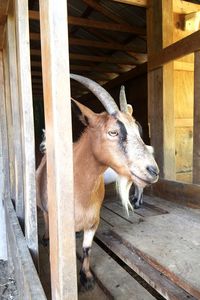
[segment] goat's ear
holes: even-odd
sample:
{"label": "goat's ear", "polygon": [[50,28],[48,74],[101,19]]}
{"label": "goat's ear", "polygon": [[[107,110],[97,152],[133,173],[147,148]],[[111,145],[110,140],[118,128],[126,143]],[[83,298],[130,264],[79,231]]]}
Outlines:
{"label": "goat's ear", "polygon": [[127,103],[128,114],[132,115],[133,111],[132,105],[128,104]]}
{"label": "goat's ear", "polygon": [[78,117],[81,122],[86,126],[95,124],[96,119],[97,115],[97,114],[84,105],[73,99],[71,99],[72,101],[72,108],[75,113]]}

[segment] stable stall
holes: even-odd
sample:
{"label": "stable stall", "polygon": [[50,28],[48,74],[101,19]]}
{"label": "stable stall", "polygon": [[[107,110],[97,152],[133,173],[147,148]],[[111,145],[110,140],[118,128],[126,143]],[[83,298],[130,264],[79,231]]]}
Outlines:
{"label": "stable stall", "polygon": [[[0,199],[5,216],[1,221],[6,228],[8,260],[13,266],[20,299],[136,299],[200,299],[200,217],[200,121],[200,29],[200,1],[162,0],[103,0],[99,1],[93,0],[32,0],[27,1],[13,0],[1,0],[0,9],[0,153],[0,168],[2,193]],[[105,199],[101,212],[101,222],[93,243],[91,268],[97,282],[94,291],[78,290],[78,276],[81,258],[81,238],[74,235],[73,141],[82,131],[79,121],[71,114],[71,96],[98,113],[104,110],[99,101],[81,85],[74,81],[70,81],[69,72],[80,74],[94,80],[103,86],[118,102],[120,86],[125,85],[128,102],[133,105],[133,115],[143,126],[143,140],[154,147],[154,155],[160,169],[159,181],[145,189],[144,203],[138,210],[130,211],[128,216],[124,211],[113,184],[107,186]],[[42,246],[43,223],[40,212],[36,206],[36,192],[35,171],[41,156],[39,146],[44,125],[46,129],[50,240],[49,247]]]}

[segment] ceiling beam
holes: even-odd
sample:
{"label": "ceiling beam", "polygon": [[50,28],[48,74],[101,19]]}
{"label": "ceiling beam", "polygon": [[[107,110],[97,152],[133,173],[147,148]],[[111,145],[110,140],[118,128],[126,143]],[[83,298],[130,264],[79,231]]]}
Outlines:
{"label": "ceiling beam", "polygon": [[[111,49],[117,51],[117,50],[126,52],[128,51],[142,53],[146,53],[146,49],[144,46],[134,45],[124,45],[114,42],[101,42],[92,40],[76,38],[69,38],[69,44],[72,45],[87,47],[101,48],[104,49]],[[40,34],[38,33],[30,33],[30,38],[31,40],[40,41]]]}
{"label": "ceiling beam", "polygon": [[79,17],[75,17],[69,16],[68,19],[68,24],[70,25],[74,25],[92,28],[99,29],[107,30],[112,31],[124,32],[129,33],[141,35],[145,35],[146,33],[146,29],[141,27],[129,25],[130,24],[118,24],[109,22],[105,22],[88,19],[83,18]]}
{"label": "ceiling beam", "polygon": [[147,7],[147,1],[149,0],[112,0],[112,1],[121,3],[126,4],[128,4],[141,7]]}
{"label": "ceiling beam", "polygon": [[[68,24],[70,25],[74,25],[83,27],[87,27],[91,28],[100,29],[106,30],[113,31],[123,32],[136,34],[141,35],[145,35],[146,33],[146,29],[141,27],[129,25],[130,24],[117,24],[115,23],[98,21],[90,19],[80,17],[68,16]],[[39,20],[39,13],[35,11],[29,11],[29,18],[35,20]]]}
{"label": "ceiling beam", "polygon": [[173,12],[181,14],[186,14],[193,13],[199,11],[200,11],[200,5],[198,4],[196,4],[189,2],[181,0],[174,0],[173,3]]}
{"label": "ceiling beam", "polygon": [[[182,14],[186,14],[195,12],[200,11],[200,5],[185,1],[181,0],[174,0],[173,3],[173,12],[175,13]],[[148,0],[112,0],[112,1],[121,3],[126,4],[143,7],[148,7]]]}
{"label": "ceiling beam", "polygon": [[74,38],[70,38],[69,41],[70,45],[82,46],[86,47],[90,47],[106,49],[111,49],[117,51],[117,50],[126,52],[127,51],[137,52],[142,53],[146,53],[146,48],[142,46],[143,47],[136,45],[124,45],[114,42],[102,42],[85,39]]}
{"label": "ceiling beam", "polygon": [[131,65],[140,64],[135,59],[129,58],[114,57],[110,56],[103,56],[87,55],[81,54],[71,53],[69,54],[70,60],[91,61],[92,62],[101,62],[111,64],[120,64]]}
{"label": "ceiling beam", "polygon": [[124,73],[124,70],[121,68],[116,66],[112,67],[104,66],[93,66],[77,65],[70,65],[70,70],[73,71],[78,71],[91,72],[114,73]]}

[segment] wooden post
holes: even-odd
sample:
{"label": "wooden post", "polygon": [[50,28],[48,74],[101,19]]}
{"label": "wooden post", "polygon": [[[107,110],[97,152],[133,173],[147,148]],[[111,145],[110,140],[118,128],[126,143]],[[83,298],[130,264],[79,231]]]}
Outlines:
{"label": "wooden post", "polygon": [[[5,229],[4,208],[3,201],[6,201],[10,196],[10,181],[9,168],[8,149],[7,128],[6,112],[5,103],[4,73],[3,70],[3,54],[1,50],[0,52],[0,124],[1,138],[0,143],[1,141],[2,158],[1,162],[2,162],[1,170],[2,170],[1,174],[2,176],[0,180],[1,180],[1,186],[3,189],[1,192],[2,199],[0,199],[1,202],[2,200],[2,209],[3,207],[2,215],[3,219],[1,219],[1,227]],[[6,241],[1,240],[1,244],[2,243]]]}
{"label": "wooden post", "polygon": [[194,71],[194,108],[193,127],[193,183],[200,184],[200,51],[195,52]]}
{"label": "wooden post", "polygon": [[[175,179],[175,139],[174,116],[174,107],[173,84],[173,61],[148,73],[148,111],[150,128],[151,142],[152,146],[154,146],[155,156],[160,169],[160,176],[169,179]],[[148,51],[149,57],[158,53],[162,48],[167,46],[173,42],[173,13],[172,0],[169,1],[151,0],[147,12],[148,28],[147,26],[148,34]]]}
{"label": "wooden post", "polygon": [[16,47],[15,24],[15,19],[13,9],[11,6],[10,8],[7,20],[7,41],[8,61],[10,84],[10,93],[12,112],[12,125],[14,129],[13,139],[14,145],[15,159],[14,164],[15,162],[15,203],[16,213],[20,223],[24,230],[24,218],[25,214],[24,210],[23,187],[23,171],[22,150],[21,125],[20,110],[20,106],[19,99],[17,70]]}
{"label": "wooden post", "polygon": [[37,220],[36,200],[35,177],[35,155],[34,132],[33,111],[32,96],[31,77],[30,56],[29,33],[28,0],[21,1],[19,0],[15,0],[16,29],[17,51],[18,70],[19,92],[22,124],[21,129],[23,134],[22,139],[23,154],[24,188],[25,214],[25,235],[28,247],[33,257],[36,263],[38,252]]}
{"label": "wooden post", "polygon": [[8,54],[6,44],[5,42],[5,46],[3,50],[3,57],[4,77],[5,99],[6,118],[7,120],[8,146],[9,164],[10,188],[11,198],[14,199],[15,197],[15,177],[14,158],[13,135],[12,116],[11,100],[10,95],[10,83],[9,78],[8,59]]}
{"label": "wooden post", "polygon": [[47,153],[48,193],[50,234],[50,250],[52,299],[57,300],[67,299],[72,300],[77,299],[76,258],[75,251],[74,214],[73,183],[73,173],[72,140],[70,87],[69,74],[69,63],[68,50],[67,11],[66,0],[59,0],[59,6],[57,0],[40,0],[40,7],[41,44],[42,56],[42,63],[44,94],[45,119],[46,123]]}

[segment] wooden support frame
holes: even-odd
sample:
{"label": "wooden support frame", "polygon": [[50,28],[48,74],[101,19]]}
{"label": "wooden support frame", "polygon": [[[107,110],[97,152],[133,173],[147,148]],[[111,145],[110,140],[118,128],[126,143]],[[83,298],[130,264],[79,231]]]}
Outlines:
{"label": "wooden support frame", "polygon": [[20,107],[21,111],[20,111],[23,136],[22,135],[23,157],[24,189],[25,213],[25,235],[28,247],[36,264],[37,264],[38,254],[37,218],[36,198],[35,175],[35,155],[34,132],[33,111],[32,94],[31,79],[30,56],[29,28],[28,7],[28,0],[22,2],[18,0],[14,2],[15,4],[14,11],[16,19],[16,31],[17,51],[18,71],[19,87]]}
{"label": "wooden support frame", "polygon": [[68,52],[67,11],[66,0],[61,0],[58,5],[57,0],[40,0],[40,7],[41,44],[44,94],[45,114],[47,146],[47,163],[48,185],[49,216],[50,232],[50,249],[51,271],[51,277],[52,299],[59,300],[66,299],[73,300],[77,299],[77,286],[76,265],[75,244],[74,221],[73,175],[72,141],[71,118],[71,105],[70,92]]}
{"label": "wooden support frame", "polygon": [[[148,72],[148,109],[151,141],[151,143],[154,146],[156,159],[160,168],[160,176],[171,180],[175,179],[175,140],[174,117],[174,108],[173,85],[173,62],[163,66],[154,70]],[[148,42],[149,64],[150,64],[152,56],[156,56],[159,51],[162,51],[162,48],[172,43],[173,15],[173,5],[172,0],[168,1],[152,0],[147,10],[148,16]],[[158,23],[163,25],[161,26],[157,26]]]}
{"label": "wooden support frame", "polygon": [[194,71],[194,104],[193,131],[193,183],[198,184],[200,184],[200,133],[200,50],[195,52]]}
{"label": "wooden support frame", "polygon": [[17,68],[16,49],[15,23],[15,18],[14,16],[13,5],[9,11],[7,22],[7,40],[8,62],[9,69],[10,87],[10,93],[12,112],[12,125],[15,131],[13,136],[15,159],[14,161],[15,165],[15,198],[14,196],[16,212],[19,221],[23,229],[24,227],[25,209],[24,205],[23,188],[23,172],[22,149],[21,123],[19,99],[18,82],[18,72]]}

